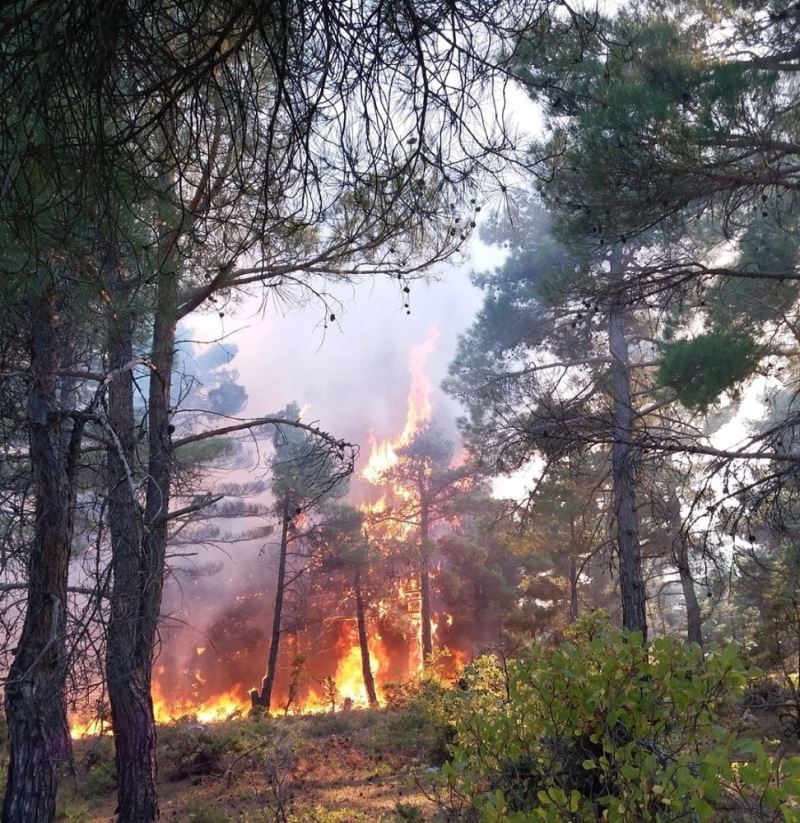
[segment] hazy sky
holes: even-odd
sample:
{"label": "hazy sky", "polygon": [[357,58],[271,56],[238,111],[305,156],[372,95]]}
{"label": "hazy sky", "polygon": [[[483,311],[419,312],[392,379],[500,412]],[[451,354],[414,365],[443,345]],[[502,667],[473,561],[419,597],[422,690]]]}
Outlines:
{"label": "hazy sky", "polygon": [[[439,389],[461,333],[469,327],[482,301],[482,293],[470,283],[471,271],[491,269],[503,262],[503,250],[482,244],[475,231],[462,258],[431,270],[436,281],[411,283],[411,315],[407,315],[397,281],[382,277],[335,293],[344,310],[336,311],[337,321],[324,330],[320,306],[283,313],[271,303],[263,313],[257,299],[241,305],[221,319],[215,314],[193,316],[182,330],[184,338],[211,340],[222,336],[238,350],[229,366],[239,371],[239,379],[250,399],[243,414],[259,416],[281,410],[293,400],[305,410],[304,420],[318,420],[323,429],[363,446],[358,468],[363,466],[367,453],[367,433],[371,429],[378,440],[396,436],[404,426],[409,380],[408,366],[411,349],[424,341],[433,328],[439,331],[438,341],[430,358],[427,371],[432,385],[433,416],[447,429],[454,431],[454,418],[461,412],[457,404]],[[512,84],[506,88],[508,124],[521,146],[543,127],[540,110],[521,89]],[[490,219],[508,203],[483,203],[482,219]]]}
{"label": "hazy sky", "polygon": [[471,239],[468,259],[439,267],[436,282],[414,282],[411,286],[411,315],[407,315],[397,283],[382,277],[336,293],[345,309],[324,329],[319,305],[283,313],[271,303],[263,313],[258,301],[246,302],[222,319],[213,314],[193,318],[181,336],[199,341],[226,336],[223,345],[237,347],[229,367],[236,369],[249,397],[244,414],[254,417],[276,412],[295,400],[304,410],[304,420],[317,420],[324,429],[362,445],[360,466],[367,456],[367,433],[371,428],[378,439],[396,436],[403,429],[409,385],[409,358],[412,347],[423,342],[434,329],[440,332],[426,369],[432,385],[433,415],[449,429],[460,409],[439,387],[455,351],[458,335],[468,328],[482,302],[482,293],[470,283],[470,271],[494,266],[502,261],[502,251],[482,244],[477,238]]}

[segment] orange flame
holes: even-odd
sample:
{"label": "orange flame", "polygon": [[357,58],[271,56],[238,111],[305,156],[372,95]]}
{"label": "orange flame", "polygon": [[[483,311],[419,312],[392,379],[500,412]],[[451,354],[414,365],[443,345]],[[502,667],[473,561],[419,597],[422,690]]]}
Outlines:
{"label": "orange flame", "polygon": [[163,693],[160,685],[157,680],[152,687],[153,706],[156,722],[162,724],[171,722],[184,717],[191,717],[202,723],[209,723],[220,722],[249,711],[250,705],[249,700],[245,699],[247,692],[242,685],[235,685],[227,691],[208,700],[199,702],[180,698],[171,698]]}
{"label": "orange flame", "polygon": [[431,384],[426,373],[427,363],[437,344],[440,334],[439,330],[434,327],[429,331],[425,340],[419,345],[412,347],[409,361],[410,381],[405,425],[399,437],[378,442],[372,430],[368,434],[368,439],[371,449],[368,461],[361,473],[362,477],[374,485],[380,485],[383,474],[398,462],[397,449],[408,444],[423,425],[431,419]]}
{"label": "orange flame", "polygon": [[109,734],[111,731],[111,724],[105,717],[86,718],[82,716],[70,716],[69,720],[70,736],[75,740],[83,739],[100,735]]}

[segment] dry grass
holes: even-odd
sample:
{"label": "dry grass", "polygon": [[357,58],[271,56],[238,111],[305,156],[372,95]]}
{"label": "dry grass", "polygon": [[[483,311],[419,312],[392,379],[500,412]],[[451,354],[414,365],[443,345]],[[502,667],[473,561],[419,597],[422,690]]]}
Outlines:
{"label": "dry grass", "polygon": [[[201,726],[188,721],[159,730],[160,773],[159,784],[162,820],[186,823],[268,823],[285,820],[289,823],[371,823],[431,819],[436,809],[419,788],[427,769],[425,740],[403,730],[415,728],[399,713],[381,710],[296,718],[238,719],[214,726]],[[109,740],[77,742],[76,746],[77,776],[65,780],[60,795],[60,819],[65,823],[110,823],[114,816],[113,756]],[[192,775],[192,763],[200,763],[202,773]]]}

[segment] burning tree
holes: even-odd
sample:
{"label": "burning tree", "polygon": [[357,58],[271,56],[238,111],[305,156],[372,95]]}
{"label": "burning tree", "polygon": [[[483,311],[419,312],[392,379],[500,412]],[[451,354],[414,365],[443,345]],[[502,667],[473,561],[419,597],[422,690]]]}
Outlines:
{"label": "burning tree", "polygon": [[[328,506],[325,520],[316,538],[318,554],[317,572],[319,577],[318,594],[323,597],[332,590],[336,592],[337,600],[343,604],[339,609],[334,608],[334,613],[344,611],[345,615],[336,615],[349,622],[355,619],[358,636],[358,644],[365,695],[370,708],[378,705],[378,699],[369,647],[367,579],[371,572],[372,545],[364,523],[364,514],[351,505]],[[344,606],[344,601],[352,601],[351,607]],[[335,584],[337,577],[341,582],[339,586]]]}
{"label": "burning tree", "polygon": [[397,524],[406,534],[411,533],[420,589],[420,644],[423,664],[429,661],[433,653],[431,585],[431,562],[434,549],[434,534],[437,524],[455,518],[464,498],[474,487],[474,474],[467,466],[452,467],[454,448],[440,428],[433,424],[427,424],[415,433],[409,443],[397,450],[397,461],[384,471],[381,480],[392,488],[394,500],[392,507],[376,517],[380,520]]}
{"label": "burning tree", "polygon": [[[326,449],[319,449],[317,441],[306,431],[279,424],[274,437],[274,454],[271,461],[273,505],[280,524],[280,539],[278,549],[278,567],[273,618],[267,668],[260,692],[254,689],[251,693],[252,704],[269,710],[278,662],[285,595],[288,589],[303,571],[309,557],[299,554],[297,567],[290,568],[290,546],[308,535],[304,531],[303,521],[309,517],[312,509],[328,496],[344,491],[340,483],[348,474],[342,472],[337,455]],[[300,419],[299,407],[292,403],[281,416],[288,421]]]}

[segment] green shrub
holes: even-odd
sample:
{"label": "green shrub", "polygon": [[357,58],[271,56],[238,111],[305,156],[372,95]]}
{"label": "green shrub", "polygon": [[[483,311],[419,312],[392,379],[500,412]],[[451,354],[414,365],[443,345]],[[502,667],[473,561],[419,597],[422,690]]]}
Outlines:
{"label": "green shrub", "polygon": [[76,745],[75,753],[76,759],[76,779],[74,784],[77,795],[88,800],[110,794],[115,788],[117,783],[113,739],[107,736],[101,736],[88,741],[84,741]]}
{"label": "green shrub", "polygon": [[334,736],[351,736],[360,732],[372,722],[372,710],[366,709],[359,709],[347,712],[342,711],[302,716],[292,720],[293,724],[299,727],[304,736],[311,738],[321,738]]}
{"label": "green shrub", "polygon": [[189,823],[233,823],[233,818],[221,809],[207,804],[194,803],[188,811],[188,819]]}
{"label": "green shrub", "polygon": [[448,710],[456,733],[452,762],[441,770],[456,795],[469,800],[482,820],[527,823],[531,821],[707,821],[715,819],[800,820],[800,811],[793,804],[800,790],[800,757],[779,765],[767,756],[759,742],[740,740],[722,728],[718,719],[728,703],[740,694],[748,679],[733,645],[704,657],[699,646],[685,646],[675,638],[659,638],[645,646],[639,634],[611,629],[600,615],[578,625],[571,642],[556,648],[536,647],[488,677],[492,665],[482,662],[481,688],[454,693]]}
{"label": "green shrub", "polygon": [[351,809],[328,809],[317,803],[312,809],[299,813],[294,813],[289,816],[290,823],[376,823],[374,816]]}
{"label": "green shrub", "polygon": [[414,755],[437,766],[449,759],[449,745],[453,739],[453,728],[444,710],[445,700],[449,690],[435,678],[424,677],[413,684],[404,684],[404,699],[394,708],[381,712],[364,744],[368,748],[381,753],[389,751]]}
{"label": "green shrub", "polygon": [[81,789],[83,796],[87,798],[93,798],[109,794],[116,788],[117,784],[116,766],[112,763],[98,763],[90,768],[82,784]]}
{"label": "green shrub", "polygon": [[223,723],[208,727],[208,732],[213,734],[217,746],[229,754],[236,754],[250,750],[254,747],[268,742],[276,735],[278,728],[274,720],[267,715],[262,715],[243,718],[236,718]]}
{"label": "green shrub", "polygon": [[395,819],[396,823],[424,823],[425,819],[424,815],[418,807],[412,804],[404,803],[397,803],[395,809]]}
{"label": "green shrub", "polygon": [[57,823],[89,823],[92,819],[92,814],[88,806],[82,803],[68,801],[59,805],[56,815],[56,819]]}
{"label": "green shrub", "polygon": [[186,723],[182,723],[170,728],[165,738],[161,754],[164,772],[169,780],[174,781],[205,775],[220,775],[224,771],[222,761],[226,746],[226,740],[212,729]]}

